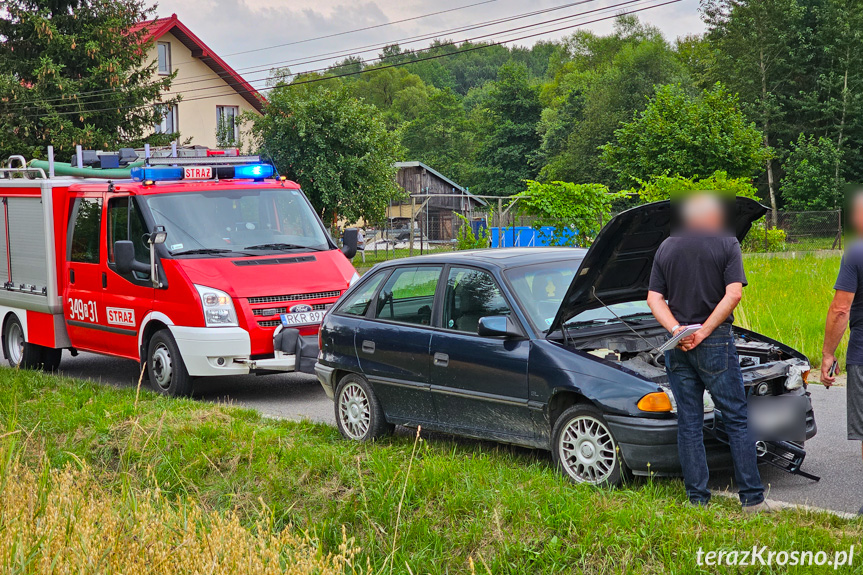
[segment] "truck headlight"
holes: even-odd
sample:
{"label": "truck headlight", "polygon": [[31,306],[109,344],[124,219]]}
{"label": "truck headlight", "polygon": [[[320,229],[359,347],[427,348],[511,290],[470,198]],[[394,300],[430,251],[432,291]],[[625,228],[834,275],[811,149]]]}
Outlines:
{"label": "truck headlight", "polygon": [[359,274],[355,272],[352,276],[349,281],[349,287],[353,286],[360,278]]}
{"label": "truck headlight", "polygon": [[226,292],[205,286],[195,285],[200,297],[206,327],[234,327],[238,326],[237,317],[232,299]]}

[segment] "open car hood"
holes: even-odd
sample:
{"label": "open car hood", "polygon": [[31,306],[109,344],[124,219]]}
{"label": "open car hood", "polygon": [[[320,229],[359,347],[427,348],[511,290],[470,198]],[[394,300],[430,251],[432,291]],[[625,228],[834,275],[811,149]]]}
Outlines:
{"label": "open car hood", "polygon": [[[646,299],[650,275],[655,254],[661,243],[670,236],[672,213],[670,200],[639,206],[623,212],[613,218],[600,232],[585,256],[547,333],[557,331],[564,322],[584,311],[602,306],[599,300],[608,305],[616,303]],[[736,197],[736,236],[741,243],[751,227],[752,223],[766,213],[767,208],[754,200],[742,197]]]}

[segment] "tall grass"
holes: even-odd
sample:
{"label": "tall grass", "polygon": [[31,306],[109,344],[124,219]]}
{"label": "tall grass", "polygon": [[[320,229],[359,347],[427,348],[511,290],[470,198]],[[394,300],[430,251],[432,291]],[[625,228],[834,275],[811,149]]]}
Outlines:
{"label": "tall grass", "polygon": [[[249,410],[163,398],[143,390],[137,403],[134,389],[122,390],[37,373],[0,369],[0,435],[11,432],[0,444],[21,437],[20,463],[26,467],[4,474],[23,485],[0,503],[0,520],[24,515],[0,528],[0,536],[24,551],[14,557],[36,555],[52,562],[59,554],[41,549],[36,529],[44,516],[33,513],[56,492],[56,526],[69,525],[75,536],[67,542],[53,529],[52,545],[75,546],[84,538],[97,547],[68,561],[108,561],[111,555],[136,557],[150,549],[160,549],[160,557],[193,552],[192,566],[234,557],[263,564],[277,556],[288,567],[295,556],[310,564],[332,552],[328,570],[357,564],[374,573],[559,573],[616,574],[717,572],[695,564],[698,549],[750,549],[756,544],[779,550],[845,550],[863,538],[863,524],[807,511],[785,511],[773,517],[743,517],[736,501],[719,498],[706,510],[684,507],[685,496],[679,480],[641,481],[613,491],[572,484],[554,470],[547,454],[493,444],[431,437],[394,436],[368,445],[345,441],[329,426],[269,420]],[[351,555],[344,537],[355,540],[356,554]],[[87,475],[76,474],[83,462]],[[67,572],[97,572],[70,568]]]}
{"label": "tall grass", "polygon": [[190,497],[169,497],[159,489],[139,491],[127,482],[126,489],[110,490],[92,474],[88,466],[80,462],[70,463],[57,470],[44,463],[34,468],[23,465],[12,442],[6,442],[0,450],[0,572],[7,574],[35,574],[62,573],[95,574],[242,574],[336,575],[359,572],[352,567],[356,550],[345,541],[334,553],[324,553],[292,528],[275,528],[271,511],[261,504],[255,519],[242,523],[234,511],[205,511]]}
{"label": "tall grass", "polygon": [[[744,289],[744,295],[736,314],[736,322],[743,327],[756,331],[785,343],[807,355],[814,368],[820,366],[826,313],[833,296],[833,289],[840,263],[840,257],[833,255],[822,257],[815,254],[805,254],[795,257],[745,256],[744,264],[749,285]],[[837,356],[843,364],[847,345],[847,334],[839,348]]]}

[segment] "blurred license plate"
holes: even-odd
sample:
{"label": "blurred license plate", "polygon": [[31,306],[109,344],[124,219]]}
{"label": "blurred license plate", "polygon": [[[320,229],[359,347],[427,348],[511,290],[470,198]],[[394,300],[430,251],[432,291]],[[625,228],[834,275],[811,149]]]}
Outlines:
{"label": "blurred license plate", "polygon": [[212,179],[213,175],[212,167],[200,166],[192,166],[184,168],[184,179]]}
{"label": "blurred license plate", "polygon": [[290,327],[306,325],[319,324],[322,322],[325,313],[324,309],[320,311],[315,311],[295,313],[281,314],[281,322],[284,327]]}

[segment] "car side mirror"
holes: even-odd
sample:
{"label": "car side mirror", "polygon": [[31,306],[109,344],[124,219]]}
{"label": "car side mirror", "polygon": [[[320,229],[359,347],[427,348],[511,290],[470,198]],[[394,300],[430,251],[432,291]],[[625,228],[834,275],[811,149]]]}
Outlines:
{"label": "car side mirror", "polygon": [[150,273],[151,270],[149,265],[140,262],[135,259],[135,249],[132,241],[124,240],[114,242],[114,262],[118,272],[122,274],[128,274],[134,272]]}
{"label": "car side mirror", "polygon": [[522,333],[515,323],[507,316],[488,316],[480,318],[477,331],[478,335],[489,337],[508,337],[512,338],[519,337],[523,337]]}
{"label": "car side mirror", "polygon": [[353,259],[357,253],[358,247],[358,228],[346,228],[343,234],[341,252],[349,259]]}

